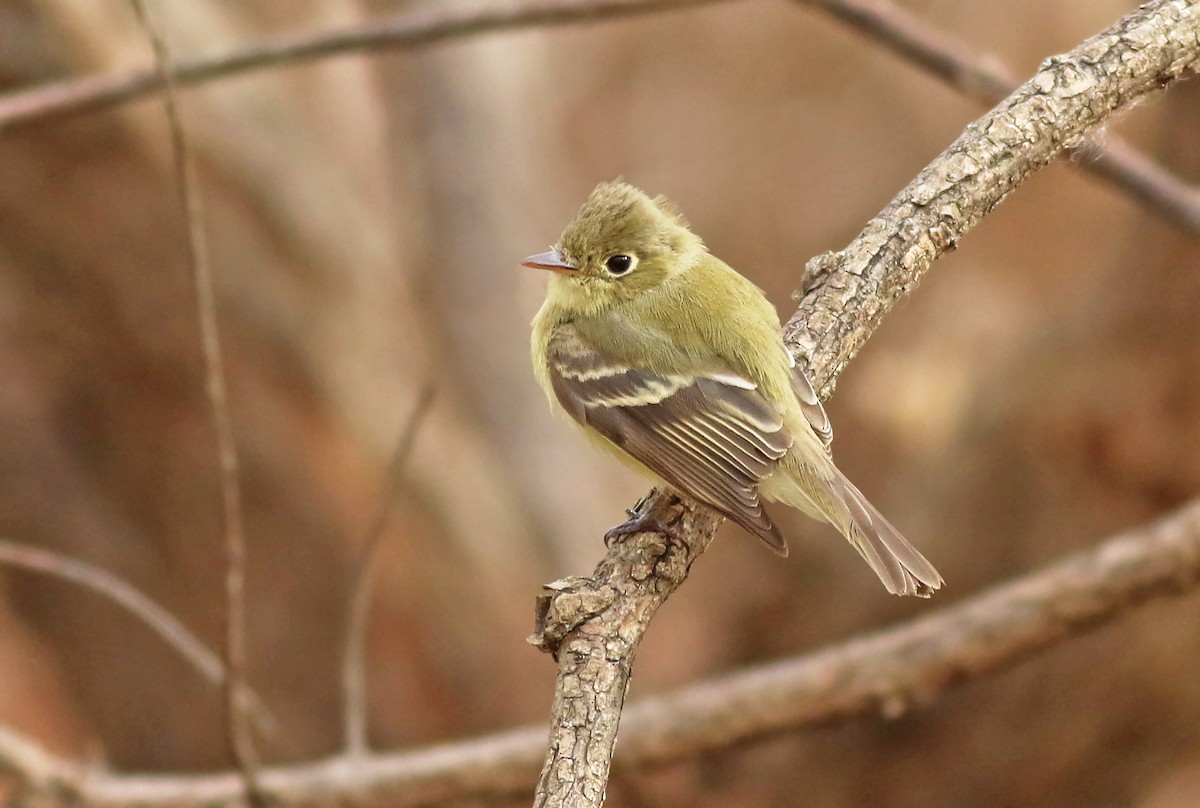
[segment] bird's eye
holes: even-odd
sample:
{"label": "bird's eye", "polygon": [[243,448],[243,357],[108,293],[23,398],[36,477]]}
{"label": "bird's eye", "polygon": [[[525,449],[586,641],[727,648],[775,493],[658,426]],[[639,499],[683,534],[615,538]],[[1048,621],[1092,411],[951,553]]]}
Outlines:
{"label": "bird's eye", "polygon": [[634,264],[633,258],[627,254],[617,254],[609,257],[605,262],[605,266],[610,273],[617,276],[624,275],[632,269]]}

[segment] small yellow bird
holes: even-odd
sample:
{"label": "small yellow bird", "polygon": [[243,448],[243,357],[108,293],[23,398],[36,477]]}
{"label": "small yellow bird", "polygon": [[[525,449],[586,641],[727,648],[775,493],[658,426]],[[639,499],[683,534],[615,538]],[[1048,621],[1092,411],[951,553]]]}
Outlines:
{"label": "small yellow bird", "polygon": [[546,300],[533,321],[532,357],[539,384],[580,426],[593,443],[617,455],[653,481],[710,506],[753,533],[780,555],[787,555],[787,544],[760,501],[779,501],[834,525],[864,558],[892,594],[927,596],[944,583],[940,575],[835,467],[829,452],[833,431],[821,403],[781,339],[778,314],[759,289],[709,252],[675,207],[662,196],[652,199],[633,186],[617,181],[598,184],[551,251],[526,258],[522,265],[551,271]]}

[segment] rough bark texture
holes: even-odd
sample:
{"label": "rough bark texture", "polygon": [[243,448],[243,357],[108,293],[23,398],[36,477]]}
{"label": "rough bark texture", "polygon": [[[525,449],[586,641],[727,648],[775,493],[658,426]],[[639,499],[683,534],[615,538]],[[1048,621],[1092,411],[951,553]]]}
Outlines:
{"label": "rough bark texture", "polygon": [[[996,61],[975,52],[887,0],[798,0],[801,4],[813,6],[869,37],[917,66],[942,79],[962,93],[990,105],[1005,99],[1017,88],[1017,81]],[[1178,177],[1116,136],[1106,136],[1102,142],[1092,138],[1066,150],[1065,157],[1078,159],[1080,167],[1142,202],[1188,232],[1200,233],[1200,189]]]}
{"label": "rough bark texture", "polygon": [[1073,147],[1108,117],[1143,94],[1161,88],[1197,66],[1200,55],[1200,10],[1194,2],[1178,1],[1150,3],[1067,54],[1047,59],[1040,70],[1004,101],[967,127],[958,139],[916,177],[843,251],[821,255],[809,262],[799,308],[783,329],[787,341],[800,355],[816,359],[808,364],[814,383],[824,399],[832,393],[834,381],[899,298],[910,292],[937,257],[954,248],[965,234],[1032,173],[1046,165],[1064,149]]}
{"label": "rough bark texture", "polygon": [[639,506],[653,511],[657,519],[685,541],[649,531],[614,545],[590,578],[566,578],[548,585],[549,594],[539,602],[537,624],[529,642],[554,655],[560,667],[553,705],[549,749],[536,792],[535,806],[584,806],[602,803],[620,718],[638,644],[658,608],[686,578],[692,563],[708,544],[721,520],[707,509],[691,508],[673,497],[653,496]]}
{"label": "rough bark texture", "polygon": [[[1039,71],[997,107],[967,127],[957,140],[916,177],[842,252],[821,254],[807,265],[799,308],[784,327],[784,338],[806,367],[822,398],[829,398],[837,377],[898,300],[910,291],[932,264],[1025,179],[1129,102],[1178,78],[1200,61],[1200,10],[1194,2],[1177,1],[1150,3],[1065,55],[1047,59]],[[667,538],[644,535],[611,549],[592,577],[563,580],[552,585],[552,602],[539,606],[538,633],[530,640],[549,651],[560,651],[550,741],[534,805],[593,806],[602,804],[619,718],[637,644],[655,611],[684,579],[654,574]],[[643,507],[683,509],[683,525],[669,545],[680,549],[669,568],[685,572],[708,545],[721,520],[658,493]]]}

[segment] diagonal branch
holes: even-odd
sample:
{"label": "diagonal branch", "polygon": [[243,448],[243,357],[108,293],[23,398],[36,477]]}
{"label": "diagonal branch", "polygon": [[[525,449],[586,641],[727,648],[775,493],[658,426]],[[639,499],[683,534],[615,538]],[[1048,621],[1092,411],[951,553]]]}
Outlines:
{"label": "diagonal branch", "polygon": [[884,632],[855,639],[809,655],[729,675],[629,709],[623,728],[621,752],[639,766],[668,762],[795,727],[831,723],[855,716],[879,714],[889,719],[924,706],[954,686],[1013,665],[1065,640],[1118,618],[1153,598],[1182,595],[1200,586],[1200,503],[1198,499],[1163,519],[1109,539],[1099,545],[1012,582],[995,587],[947,609]]}
{"label": "diagonal branch", "polygon": [[[808,654],[689,686],[669,695],[645,699],[630,706],[623,720],[620,768],[626,771],[683,759],[775,733],[876,714],[892,717],[908,709],[920,709],[951,688],[1024,660],[1067,639],[1121,618],[1143,603],[1194,591],[1200,583],[1200,500],[1158,521],[1128,532],[1015,581],[996,587],[935,614]],[[545,748],[545,728],[540,725],[415,751],[339,756],[294,766],[262,769],[258,785],[270,802],[291,806],[384,802],[395,805],[428,804],[527,792]],[[20,775],[28,796],[56,797],[97,808],[189,808],[233,803],[243,794],[237,773],[198,775],[123,775],[94,770],[61,759],[13,731],[0,727],[0,768]]]}
{"label": "diagonal branch", "polygon": [[45,574],[79,585],[100,595],[141,621],[178,653],[210,683],[221,684],[225,677],[225,670],[220,658],[166,609],[158,604],[132,584],[101,568],[54,552],[0,538],[0,565],[9,565],[29,571]]}
{"label": "diagonal branch", "polygon": [[[821,255],[807,266],[803,300],[783,331],[823,397],[831,395],[835,380],[899,298],[912,289],[938,256],[949,250],[1027,176],[1082,139],[1111,114],[1135,100],[1180,78],[1200,61],[1200,6],[1190,0],[1155,0],[1065,55],[1049,59],[1029,81],[964,131],[956,141],[917,176],[843,251]],[[643,505],[659,512],[664,524],[674,523],[670,537],[647,531],[611,549],[591,577],[557,581],[539,603],[537,624],[531,642],[554,654],[559,665],[547,752],[534,805],[593,806],[602,801],[635,652],[656,610],[685,579],[692,563],[706,549],[721,520],[706,509],[659,494]]]}
{"label": "diagonal branch", "polygon": [[988,113],[975,121],[880,212],[844,250],[819,256],[808,263],[800,306],[784,328],[785,338],[802,356],[812,357],[809,374],[825,399],[832,393],[834,380],[899,298],[912,289],[938,256],[956,247],[965,234],[1033,172],[1048,164],[1064,149],[1074,147],[1107,118],[1143,96],[1192,74],[1200,64],[1200,8],[1194,0],[1155,0],[1067,54],[1047,59],[1037,73]]}
{"label": "diagonal branch", "polygon": [[343,739],[346,753],[351,756],[365,754],[368,748],[367,694],[365,651],[367,624],[375,576],[375,560],[394,509],[394,503],[403,486],[405,469],[425,417],[433,403],[436,393],[435,383],[431,380],[424,385],[404,423],[386,474],[386,484],[377,509],[367,527],[356,559],[350,588],[351,600],[347,621],[347,637],[342,659]]}
{"label": "diagonal branch", "polygon": [[[939,31],[888,0],[793,0],[799,4],[812,6],[890,49],[898,55],[946,82],[963,94],[989,105],[996,104],[1017,89],[1018,83],[996,60],[979,56],[964,45]],[[1188,232],[1200,235],[1200,189],[1182,180],[1164,167],[1110,133],[1102,144],[1090,138],[1078,146],[1066,149],[1066,154],[1080,158],[1078,165]]]}
{"label": "diagonal branch", "polygon": [[[70,582],[96,593],[128,613],[147,626],[208,681],[214,685],[225,686],[226,670],[220,657],[210,649],[177,618],[130,583],[99,567],[47,550],[0,538],[0,565],[8,565],[28,571],[44,574]],[[275,721],[256,694],[244,687],[239,692],[239,701],[255,720],[259,730],[265,733],[273,732],[276,727]]]}
{"label": "diagonal branch", "polygon": [[[460,38],[510,30],[588,22],[712,4],[727,0],[531,0],[518,6],[458,10],[441,8],[426,12],[410,12],[339,29],[273,37],[228,54],[180,62],[175,65],[175,82],[181,86],[192,86],[256,70],[295,65],[340,55],[373,51],[414,49]],[[152,95],[164,89],[164,77],[155,69],[145,69],[117,75],[105,75],[66,80],[0,97],[0,131],[52,118],[98,110]]]}

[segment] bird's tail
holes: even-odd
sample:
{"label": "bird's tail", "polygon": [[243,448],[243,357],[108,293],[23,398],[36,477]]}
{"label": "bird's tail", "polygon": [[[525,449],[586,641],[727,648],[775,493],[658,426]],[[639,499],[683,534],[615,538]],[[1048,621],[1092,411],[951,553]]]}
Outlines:
{"label": "bird's tail", "polygon": [[786,482],[770,493],[764,492],[769,498],[778,499],[815,517],[823,518],[837,527],[871,567],[892,594],[928,597],[945,582],[930,562],[902,536],[899,532],[831,462],[827,466],[815,474],[807,468],[798,474],[790,475]]}

